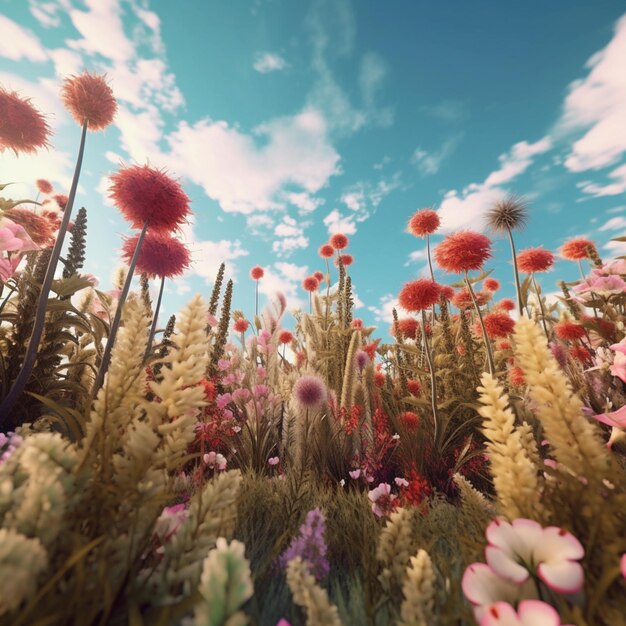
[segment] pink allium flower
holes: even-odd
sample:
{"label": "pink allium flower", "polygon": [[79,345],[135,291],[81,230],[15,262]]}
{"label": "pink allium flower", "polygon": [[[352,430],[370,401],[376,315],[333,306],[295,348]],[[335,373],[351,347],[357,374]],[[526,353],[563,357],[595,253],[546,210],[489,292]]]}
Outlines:
{"label": "pink allium flower", "polygon": [[48,195],[53,192],[53,186],[48,180],[44,179],[37,179],[35,184],[39,192]]}
{"label": "pink allium flower", "polygon": [[585,238],[575,238],[568,241],[560,247],[560,255],[565,259],[575,261],[587,258],[589,258],[588,247],[596,248],[594,242]]}
{"label": "pink allium flower", "polygon": [[520,603],[517,611],[509,604],[505,602],[498,602],[488,607],[480,621],[480,626],[561,626],[561,620],[559,614],[551,605],[539,600],[525,600]]}
{"label": "pink allium flower", "polygon": [[249,326],[249,322],[244,318],[240,318],[236,320],[235,321],[233,325],[233,330],[236,332],[240,333],[244,333],[248,330]]}
{"label": "pink allium flower", "polygon": [[349,240],[347,236],[341,233],[337,233],[332,235],[329,240],[329,244],[336,250],[341,250],[346,248],[349,244]]}
{"label": "pink allium flower", "polygon": [[293,393],[297,401],[301,407],[306,409],[319,407],[325,403],[327,398],[327,390],[325,384],[319,377],[312,375],[305,375],[298,380],[294,386]]}
{"label": "pink allium flower", "polygon": [[70,77],[64,81],[61,92],[63,103],[74,119],[81,126],[86,122],[90,131],[104,130],[113,120],[117,109],[117,103],[109,86],[106,81],[104,76],[96,75],[85,72],[81,75]]}
{"label": "pink allium flower", "polygon": [[610,368],[610,373],[626,383],[626,337],[618,343],[610,345],[609,348],[615,352],[614,360]]}
{"label": "pink allium flower", "polygon": [[20,152],[29,153],[34,153],[40,148],[47,147],[50,130],[44,116],[30,103],[30,99],[20,97],[17,93],[8,91],[0,87],[0,152],[10,148],[16,155]]}
{"label": "pink allium flower", "polygon": [[540,247],[537,248],[529,248],[518,253],[517,258],[517,264],[519,271],[526,273],[546,272],[554,263],[554,257],[553,253]]}
{"label": "pink allium flower", "polygon": [[[181,275],[190,266],[190,254],[188,248],[178,239],[168,234],[147,232],[142,243],[137,261],[136,268],[139,272],[144,273],[151,277],[156,276],[170,278]],[[133,256],[139,239],[139,233],[131,237],[125,239],[122,249],[122,256],[129,264]]]}
{"label": "pink allium flower", "polygon": [[354,319],[353,320],[351,326],[355,329],[363,329],[364,325],[363,326],[363,321],[360,319],[356,318]]}
{"label": "pink allium flower", "polygon": [[125,217],[131,224],[133,228],[142,228],[146,222],[152,231],[167,232],[175,230],[184,223],[189,213],[189,198],[184,192],[180,184],[160,170],[144,165],[123,168],[111,176],[110,196]]}
{"label": "pink allium flower", "polygon": [[39,246],[34,242],[22,225],[16,223],[10,219],[6,218],[0,218],[0,251],[17,252],[24,252],[38,250]]}
{"label": "pink allium flower", "polygon": [[302,281],[302,285],[303,289],[309,292],[317,291],[319,285],[318,281],[312,276],[308,276]]}
{"label": "pink allium flower", "polygon": [[483,287],[485,290],[492,291],[496,291],[500,289],[500,284],[498,280],[494,278],[486,278],[483,282]]}
{"label": "pink allium flower", "polygon": [[535,521],[526,519],[516,519],[511,523],[496,519],[487,527],[486,536],[489,544],[485,550],[487,563],[496,574],[516,584],[521,584],[529,579],[531,570],[551,589],[559,593],[570,594],[578,592],[583,587],[584,575],[582,567],[578,562],[584,555],[584,549],[581,543],[568,531],[553,526],[545,528]]}
{"label": "pink allium flower", "polygon": [[264,269],[261,267],[257,265],[250,270],[250,275],[253,280],[260,280],[264,275]]}
{"label": "pink allium flower", "polygon": [[377,517],[381,517],[392,511],[394,507],[394,502],[398,497],[391,493],[391,486],[387,483],[380,483],[379,485],[368,493],[368,498],[372,503],[372,510]]}
{"label": "pink allium flower", "polygon": [[408,223],[408,231],[416,237],[423,237],[427,235],[432,234],[440,227],[440,218],[436,211],[429,209],[422,209],[413,214]]}
{"label": "pink allium flower", "polygon": [[345,267],[349,266],[353,264],[354,260],[353,256],[349,254],[343,254],[338,257],[335,261],[335,265],[339,267],[339,261],[341,261],[342,265]]}
{"label": "pink allium flower", "polygon": [[324,244],[319,248],[318,252],[320,257],[325,258],[331,258],[334,254],[334,249],[332,245],[330,244]]}
{"label": "pink allium flower", "polygon": [[279,343],[284,344],[288,344],[292,342],[293,340],[293,335],[290,331],[286,330],[282,330],[278,335],[278,339]]}
{"label": "pink allium flower", "polygon": [[62,211],[64,211],[68,202],[69,198],[66,194],[56,194],[53,198],[56,203]]}
{"label": "pink allium flower", "polygon": [[430,308],[439,301],[440,291],[440,285],[429,279],[423,278],[405,284],[398,297],[398,302],[405,310],[414,312]]}
{"label": "pink allium flower", "polygon": [[460,231],[449,236],[435,248],[435,259],[440,268],[447,272],[456,273],[463,273],[468,271],[481,269],[485,261],[491,257],[491,241],[484,235],[471,231]]}

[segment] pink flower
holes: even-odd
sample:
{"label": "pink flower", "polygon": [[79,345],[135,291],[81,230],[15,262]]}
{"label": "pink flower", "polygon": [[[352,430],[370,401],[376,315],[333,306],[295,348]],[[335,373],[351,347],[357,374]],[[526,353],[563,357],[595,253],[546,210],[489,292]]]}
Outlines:
{"label": "pink flower", "polygon": [[612,295],[619,294],[626,292],[626,282],[618,274],[614,274],[607,276],[593,277],[588,279],[589,291],[590,291],[601,296],[608,297]]}
{"label": "pink flower", "polygon": [[165,507],[156,522],[154,532],[162,544],[167,543],[176,533],[180,527],[186,520],[188,516],[188,511],[183,503],[169,507]]}
{"label": "pink flower", "polygon": [[488,608],[480,621],[480,626],[561,626],[560,616],[552,606],[544,602],[537,600],[525,600],[520,603],[517,611],[509,604],[505,602],[497,602]]}
{"label": "pink flower", "polygon": [[227,461],[225,457],[220,453],[216,453],[215,451],[211,451],[208,453],[203,455],[203,459],[204,463],[212,469],[216,467],[219,472],[225,470],[227,465]]}
{"label": "pink flower", "polygon": [[405,479],[400,477],[396,477],[394,480],[395,484],[399,487],[407,487],[409,486],[409,482]]}
{"label": "pink flower", "polygon": [[620,561],[620,568],[622,576],[626,579],[626,553],[624,553],[621,558]]}
{"label": "pink flower", "polygon": [[263,397],[268,395],[269,393],[269,389],[267,385],[263,384],[258,384],[253,387],[253,392],[256,397]]}
{"label": "pink flower", "polygon": [[217,396],[216,403],[218,408],[220,409],[224,409],[229,403],[233,401],[233,396],[229,393],[225,393]]}
{"label": "pink flower", "polygon": [[377,517],[381,517],[392,511],[397,496],[391,494],[391,486],[387,483],[380,483],[379,485],[368,493],[368,497],[372,504],[372,510]]}
{"label": "pink flower", "polygon": [[0,220],[0,251],[19,251],[23,252],[37,250],[40,248],[33,241],[24,228],[20,225],[7,218],[4,218]]}
{"label": "pink flower", "polygon": [[361,471],[360,469],[356,469],[356,470],[349,471],[349,476],[353,479],[355,480],[359,478],[361,473]]}
{"label": "pink flower", "polygon": [[4,282],[8,281],[14,274],[19,264],[22,259],[22,255],[12,255],[11,258],[8,258],[0,256],[0,280]]}
{"label": "pink flower", "polygon": [[530,579],[530,570],[536,571],[537,576],[551,589],[559,593],[570,594],[578,592],[583,587],[584,575],[582,567],[577,561],[584,556],[584,549],[580,542],[569,532],[554,526],[544,528],[536,521],[525,519],[516,519],[511,523],[496,519],[487,527],[486,536],[489,544],[485,550],[486,559],[493,572],[505,579],[519,585]]}
{"label": "pink flower", "polygon": [[601,268],[594,268],[591,273],[596,276],[608,275],[615,274],[626,275],[626,259],[617,259],[604,264]]}
{"label": "pink flower", "polygon": [[278,456],[275,456],[268,459],[268,464],[271,466],[276,466],[279,462],[280,460]]}
{"label": "pink flower", "polygon": [[209,313],[207,316],[207,324],[211,327],[213,328],[218,326],[219,322],[217,318],[213,315]]}
{"label": "pink flower", "polygon": [[620,342],[612,345],[609,348],[615,352],[613,363],[610,367],[611,374],[619,378],[624,382],[626,382],[626,336]]}

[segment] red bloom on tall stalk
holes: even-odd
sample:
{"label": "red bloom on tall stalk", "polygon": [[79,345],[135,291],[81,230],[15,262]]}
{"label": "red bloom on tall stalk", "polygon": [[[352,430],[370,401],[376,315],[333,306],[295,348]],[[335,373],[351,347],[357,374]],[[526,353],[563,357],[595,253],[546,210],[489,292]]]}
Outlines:
{"label": "red bloom on tall stalk", "polygon": [[581,339],[586,335],[585,328],[580,324],[564,320],[556,324],[555,324],[553,328],[556,335],[561,339],[571,341]]}
{"label": "red bloom on tall stalk", "polygon": [[44,179],[37,179],[35,184],[39,192],[48,195],[53,192],[53,186],[48,180]]}
{"label": "red bloom on tall stalk", "polygon": [[398,300],[400,305],[407,311],[420,311],[431,307],[438,302],[441,289],[439,285],[430,279],[418,279],[418,280],[406,283],[399,295]]}
{"label": "red bloom on tall stalk", "polygon": [[508,298],[504,298],[495,304],[495,308],[500,308],[507,311],[513,311],[516,307],[514,301]]}
{"label": "red bloom on tall stalk", "polygon": [[513,331],[515,326],[515,321],[507,314],[495,311],[486,315],[484,318],[484,322],[487,333],[491,338],[506,337],[510,335]]}
{"label": "red bloom on tall stalk", "polygon": [[454,296],[455,292],[453,287],[449,285],[442,285],[440,295],[443,296],[446,301],[451,301]]}
{"label": "red bloom on tall stalk", "polygon": [[485,261],[491,257],[491,242],[487,237],[479,233],[471,231],[460,231],[449,236],[435,248],[435,259],[440,268],[445,271],[458,274],[481,269]]}
{"label": "red bloom on tall stalk", "polygon": [[483,282],[483,289],[490,291],[496,291],[500,289],[500,284],[498,280],[494,278],[486,278]]}
{"label": "red bloom on tall stalk", "polygon": [[53,243],[53,236],[55,229],[53,222],[45,217],[27,209],[17,208],[13,208],[5,211],[3,215],[23,227],[36,245],[46,247]]}
{"label": "red bloom on tall stalk", "polygon": [[[470,292],[466,287],[456,292],[452,300],[452,304],[461,310],[464,310],[473,307],[473,301]],[[481,291],[474,294],[479,306],[483,306],[490,300],[489,292],[483,292]]]}
{"label": "red bloom on tall stalk", "polygon": [[585,238],[575,238],[568,241],[560,247],[560,255],[567,260],[576,261],[589,258],[588,248],[590,247],[595,249],[595,245],[593,241]]}
{"label": "red bloom on tall stalk", "polygon": [[517,258],[517,262],[519,270],[525,273],[529,273],[544,272],[551,268],[554,263],[554,257],[553,253],[540,247],[536,248],[529,248],[518,253]]}
{"label": "red bloom on tall stalk", "polygon": [[65,106],[77,123],[81,126],[86,123],[89,130],[94,131],[103,130],[113,121],[117,108],[117,103],[109,86],[106,81],[104,76],[96,75],[85,71],[82,75],[69,77],[64,81],[61,91],[62,100]]}
{"label": "red bloom on tall stalk", "polygon": [[293,335],[290,331],[286,330],[282,330],[279,334],[278,339],[280,344],[288,344],[292,342],[293,340]]}
{"label": "red bloom on tall stalk", "polygon": [[31,103],[29,98],[22,98],[15,92],[10,92],[0,87],[0,152],[10,148],[17,156],[19,152],[34,153],[40,148],[47,147],[50,130],[45,118]]}
{"label": "red bloom on tall stalk", "polygon": [[319,255],[319,256],[326,259],[331,258],[334,254],[334,249],[332,245],[330,244],[325,244],[321,246],[320,247],[318,251]]}
{"label": "red bloom on tall stalk", "polygon": [[[416,318],[408,317],[399,319],[397,324],[398,330],[402,337],[415,340],[419,333],[419,324]],[[391,329],[391,335],[395,337],[395,324],[392,324]]]}
{"label": "red bloom on tall stalk", "polygon": [[[147,232],[143,240],[137,261],[136,268],[140,273],[144,273],[151,277],[156,276],[170,278],[181,275],[190,265],[190,254],[188,248],[179,240],[167,234]],[[125,239],[123,246],[123,257],[129,264],[136,249],[140,234]]]}
{"label": "red bloom on tall stalk", "polygon": [[342,265],[345,267],[352,265],[353,261],[354,260],[352,255],[348,254],[343,254],[338,257],[335,261],[335,265],[339,266],[339,261],[341,261]]}
{"label": "red bloom on tall stalk", "polygon": [[60,208],[63,212],[65,210],[68,202],[68,196],[64,194],[57,194],[53,196],[53,198],[56,203]]}
{"label": "red bloom on tall stalk", "polygon": [[509,383],[512,387],[519,387],[525,384],[525,379],[524,374],[522,369],[518,367],[512,367],[509,371],[508,375],[508,379]]}
{"label": "red bloom on tall stalk", "polygon": [[260,280],[264,275],[264,269],[261,267],[257,265],[250,270],[250,277],[254,280]]}
{"label": "red bloom on tall stalk", "polygon": [[176,229],[184,223],[189,212],[189,204],[190,200],[179,183],[160,170],[144,165],[123,168],[111,176],[110,196],[126,219],[130,222],[133,228],[142,228],[146,222],[152,231],[171,231]]}
{"label": "red bloom on tall stalk", "polygon": [[419,424],[419,416],[415,412],[409,411],[405,411],[400,414],[398,418],[400,423],[404,425],[407,429],[411,430],[415,430]]}
{"label": "red bloom on tall stalk", "polygon": [[409,379],[407,382],[407,388],[410,394],[414,396],[420,396],[422,389],[421,385],[419,381],[414,379]]}
{"label": "red bloom on tall stalk", "polygon": [[313,277],[321,284],[323,281],[324,283],[325,278],[324,274],[320,271],[317,271],[313,273]]}
{"label": "red bloom on tall stalk", "polygon": [[336,250],[341,250],[346,248],[349,244],[349,240],[347,236],[341,233],[337,233],[332,235],[329,241],[330,245]]}
{"label": "red bloom on tall stalk", "polygon": [[413,214],[408,223],[408,231],[416,237],[423,237],[434,233],[440,227],[440,218],[436,211],[429,209],[422,209]]}
{"label": "red bloom on tall stalk", "polygon": [[236,332],[240,333],[244,333],[248,330],[249,326],[249,322],[244,318],[239,318],[234,322],[233,326],[233,330]]}
{"label": "red bloom on tall stalk", "polygon": [[314,276],[307,276],[302,282],[302,286],[305,291],[312,292],[317,290],[319,286],[318,282]]}

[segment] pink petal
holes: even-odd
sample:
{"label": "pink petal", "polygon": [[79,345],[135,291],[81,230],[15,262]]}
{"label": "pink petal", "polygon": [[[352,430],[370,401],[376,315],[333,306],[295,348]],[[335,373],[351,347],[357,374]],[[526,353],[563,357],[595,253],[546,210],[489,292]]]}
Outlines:
{"label": "pink petal", "polygon": [[535,562],[548,562],[564,560],[577,560],[583,558],[584,554],[584,549],[582,545],[574,535],[567,531],[557,527],[553,526],[544,529],[541,540],[536,546],[533,552]]}
{"label": "pink petal", "polygon": [[483,563],[473,563],[466,568],[462,580],[462,589],[465,596],[472,604],[479,605],[488,603],[491,599],[490,595],[488,591],[495,576],[489,566]]}
{"label": "pink petal", "polygon": [[614,344],[608,347],[614,351],[622,352],[625,356],[626,354],[626,342],[622,341],[622,342]]}
{"label": "pink petal", "polygon": [[620,567],[622,575],[626,580],[626,553],[624,554],[623,554],[620,560]]}
{"label": "pink petal", "polygon": [[560,617],[556,610],[548,604],[537,600],[527,600],[521,602],[518,608],[518,612],[521,622],[524,626],[560,626],[561,622]]}
{"label": "pink petal", "polygon": [[537,569],[537,573],[540,579],[551,589],[559,593],[568,594],[576,593],[582,589],[584,582],[584,574],[582,566],[578,562],[564,561],[559,562],[547,563],[541,563]]}
{"label": "pink petal", "polygon": [[488,546],[485,550],[486,560],[493,572],[505,579],[515,583],[520,583],[525,581],[529,576],[528,570],[517,562],[510,555],[499,548],[492,546]]}
{"label": "pink petal", "polygon": [[593,418],[600,422],[610,426],[615,427],[626,429],[626,405],[625,405],[616,411],[609,413],[594,415]]}
{"label": "pink petal", "polygon": [[479,622],[480,626],[521,626],[522,622],[518,618],[516,611],[511,605],[505,602],[496,602],[496,603],[487,608]]}

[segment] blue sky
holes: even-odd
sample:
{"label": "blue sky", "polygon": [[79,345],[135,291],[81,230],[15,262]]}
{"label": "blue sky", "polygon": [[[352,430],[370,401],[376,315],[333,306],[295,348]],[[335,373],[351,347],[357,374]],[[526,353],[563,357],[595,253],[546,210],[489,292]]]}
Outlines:
{"label": "blue sky", "polygon": [[[195,257],[192,271],[167,287],[165,313],[175,312],[194,292],[209,293],[219,262],[227,261],[229,275],[236,280],[235,305],[251,314],[254,288],[247,271],[257,263],[267,268],[261,292],[284,291],[292,308],[307,302],[299,284],[306,275],[323,267],[316,251],[332,231],[348,233],[356,263],[351,269],[360,305],[356,314],[368,323],[386,324],[401,284],[425,271],[423,243],[404,232],[407,219],[416,209],[432,205],[440,210],[445,233],[460,228],[483,229],[481,216],[493,201],[510,191],[529,197],[532,223],[517,238],[519,248],[541,245],[553,250],[569,237],[583,234],[596,239],[605,258],[625,253],[609,240],[626,232],[626,18],[623,1],[529,1],[522,3],[351,0],[252,0],[161,2],[142,0],[0,0],[0,84],[28,96],[48,115],[55,132],[52,149],[32,158],[0,154],[0,180],[16,182],[12,194],[33,197],[35,178],[49,178],[60,192],[67,192],[80,132],[58,101],[61,77],[87,69],[107,73],[121,108],[115,122],[105,133],[89,135],[79,200],[89,211],[88,270],[100,276],[107,288],[127,226],[106,197],[106,177],[122,163],[150,163],[180,177],[193,201],[194,221],[184,233]],[[497,239],[493,267],[506,295],[512,294],[511,270],[506,243]],[[576,268],[563,261],[542,280],[546,291],[554,290],[557,279],[574,279]]]}

